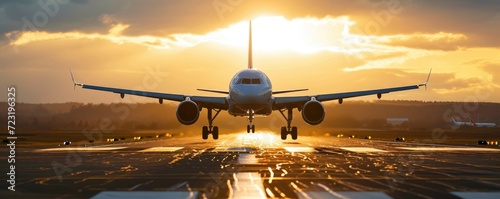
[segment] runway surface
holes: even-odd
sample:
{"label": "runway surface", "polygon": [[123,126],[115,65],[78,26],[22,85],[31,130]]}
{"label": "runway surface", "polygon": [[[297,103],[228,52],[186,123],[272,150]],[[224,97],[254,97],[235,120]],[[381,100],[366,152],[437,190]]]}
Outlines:
{"label": "runway surface", "polygon": [[[446,198],[500,198],[500,149],[464,147],[398,142],[390,142],[348,138],[299,136],[298,140],[282,141],[277,135],[263,132],[252,134],[241,133],[235,134],[221,134],[219,140],[202,140],[201,136],[176,138],[89,147],[81,147],[75,146],[37,149],[33,148],[19,148],[16,152],[16,192],[2,190],[1,194],[8,197],[23,198],[43,197],[48,198],[246,198]],[[2,147],[2,153],[7,152]]]}

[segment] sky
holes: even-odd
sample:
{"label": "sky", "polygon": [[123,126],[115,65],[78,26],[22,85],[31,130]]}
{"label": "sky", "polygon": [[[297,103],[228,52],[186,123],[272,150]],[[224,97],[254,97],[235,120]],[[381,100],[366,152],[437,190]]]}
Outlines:
{"label": "sky", "polygon": [[[389,0],[385,1],[297,0],[147,0],[143,1],[121,0],[1,0],[0,8],[0,88],[16,86],[17,102],[36,103],[55,103],[72,102],[95,103],[130,102],[157,102],[153,99],[133,97],[122,99],[116,94],[72,87],[70,67],[77,81],[85,84],[160,92],[212,96],[221,95],[196,91],[197,88],[227,90],[230,79],[237,71],[247,68],[248,22],[252,20],[253,29],[254,67],[266,73],[272,81],[274,90],[308,88],[308,91],[283,95],[308,95],[372,89],[420,84],[424,82],[430,69],[432,73],[428,88],[387,94],[382,99],[401,100],[486,102],[500,102],[500,2],[492,0],[441,0]],[[376,96],[366,96],[358,100],[376,100]],[[7,92],[0,100],[7,101]]]}

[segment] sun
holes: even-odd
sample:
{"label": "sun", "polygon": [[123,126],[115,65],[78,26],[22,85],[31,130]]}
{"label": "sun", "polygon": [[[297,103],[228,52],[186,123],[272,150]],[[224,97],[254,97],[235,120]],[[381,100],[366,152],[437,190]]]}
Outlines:
{"label": "sun", "polygon": [[[302,52],[315,52],[323,50],[327,50],[334,51],[340,49],[346,45],[352,45],[352,43],[347,44],[346,41],[353,42],[349,29],[354,23],[346,17],[334,18],[327,17],[322,19],[312,18],[288,19],[281,16],[262,16],[252,20],[253,40],[253,49],[257,51],[279,51],[288,50]],[[208,34],[210,40],[225,44],[246,47],[248,44],[248,21],[241,21],[226,28],[216,30]]]}

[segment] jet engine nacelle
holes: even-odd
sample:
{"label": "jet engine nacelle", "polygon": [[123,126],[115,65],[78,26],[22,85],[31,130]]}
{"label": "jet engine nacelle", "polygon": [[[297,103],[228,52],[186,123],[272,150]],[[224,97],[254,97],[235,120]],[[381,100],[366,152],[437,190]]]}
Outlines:
{"label": "jet engine nacelle", "polygon": [[186,125],[190,125],[195,123],[199,117],[199,114],[200,110],[197,104],[194,102],[190,100],[185,100],[180,103],[177,108],[176,113],[177,118],[180,123]]}
{"label": "jet engine nacelle", "polygon": [[325,110],[321,102],[315,100],[311,100],[307,102],[302,106],[302,117],[305,122],[311,125],[315,125],[319,124],[324,120],[325,114]]}

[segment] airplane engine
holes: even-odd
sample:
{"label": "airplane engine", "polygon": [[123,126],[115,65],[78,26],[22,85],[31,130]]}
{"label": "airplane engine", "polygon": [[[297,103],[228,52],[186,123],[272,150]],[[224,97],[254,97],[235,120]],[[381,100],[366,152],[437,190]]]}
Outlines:
{"label": "airplane engine", "polygon": [[315,125],[320,124],[323,120],[325,116],[325,110],[321,102],[314,100],[310,100],[303,105],[302,110],[302,117],[305,122],[311,125]]}
{"label": "airplane engine", "polygon": [[177,118],[180,123],[185,125],[189,125],[194,124],[197,120],[199,116],[199,112],[200,112],[198,105],[194,102],[189,100],[185,100],[180,103],[177,108],[176,113]]}

